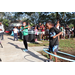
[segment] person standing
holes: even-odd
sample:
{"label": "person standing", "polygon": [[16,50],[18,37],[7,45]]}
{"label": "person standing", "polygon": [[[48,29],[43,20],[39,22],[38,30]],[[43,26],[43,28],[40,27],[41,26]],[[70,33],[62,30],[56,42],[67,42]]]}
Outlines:
{"label": "person standing", "polygon": [[[59,29],[60,25],[59,20],[57,22],[56,28]],[[58,36],[58,42],[60,40],[60,36]]]}
{"label": "person standing", "polygon": [[14,42],[16,37],[17,41],[18,41],[18,30],[16,26],[13,30],[14,34]]}
{"label": "person standing", "polygon": [[69,40],[70,38],[71,35],[70,34],[70,29],[68,25],[67,25],[66,29],[66,33]]}
{"label": "person standing", "polygon": [[2,37],[1,40],[5,39],[4,38],[3,36],[4,32],[4,27],[2,23],[0,21],[0,37]]}
{"label": "person standing", "polygon": [[23,41],[25,48],[23,51],[26,52],[24,51],[28,51],[28,43],[27,45],[28,37],[28,28],[29,28],[27,23],[24,21],[23,22],[22,30],[23,34]]}
{"label": "person standing", "polygon": [[41,29],[42,35],[41,33],[41,38],[42,40],[42,36],[44,41],[45,29],[45,28],[43,24],[42,24]]}
{"label": "person standing", "polygon": [[56,28],[59,29],[60,25],[59,20],[57,22]]}
{"label": "person standing", "polygon": [[35,34],[35,43],[37,41],[37,37],[38,31],[37,27],[35,25],[35,30],[34,28]]}
{"label": "person standing", "polygon": [[[63,26],[60,27],[61,32],[63,32]],[[63,39],[63,34],[61,34],[61,39]]]}
{"label": "person standing", "polygon": [[42,40],[41,35],[41,24],[40,22],[38,26],[39,36],[40,40]]}
{"label": "person standing", "polygon": [[[49,52],[53,52],[56,56],[58,54],[56,53],[58,50],[58,46],[59,44],[58,40],[58,36],[62,34],[62,32],[58,29],[55,27],[54,28],[52,24],[49,20],[47,23],[46,21],[46,26],[48,27],[49,31]],[[49,54],[50,60],[52,60],[51,54],[50,56]],[[55,57],[55,62],[57,62],[57,57]]]}

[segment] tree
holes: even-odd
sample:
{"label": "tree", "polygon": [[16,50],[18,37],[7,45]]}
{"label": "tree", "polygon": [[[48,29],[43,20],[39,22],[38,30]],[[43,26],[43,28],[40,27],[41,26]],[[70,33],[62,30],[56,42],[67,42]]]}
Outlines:
{"label": "tree", "polygon": [[4,18],[2,22],[6,31],[6,27],[10,26],[9,25],[9,20],[5,19]]}

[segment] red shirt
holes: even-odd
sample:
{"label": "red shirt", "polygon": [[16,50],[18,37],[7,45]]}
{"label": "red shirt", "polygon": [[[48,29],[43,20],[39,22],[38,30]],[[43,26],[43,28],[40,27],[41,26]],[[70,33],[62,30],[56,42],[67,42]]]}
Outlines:
{"label": "red shirt", "polygon": [[45,27],[43,26],[44,27],[40,26],[41,30],[41,31],[45,31]]}

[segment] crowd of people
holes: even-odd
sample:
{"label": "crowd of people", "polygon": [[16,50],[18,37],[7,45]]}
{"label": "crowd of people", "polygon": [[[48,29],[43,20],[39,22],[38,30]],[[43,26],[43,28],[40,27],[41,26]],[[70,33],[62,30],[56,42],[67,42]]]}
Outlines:
{"label": "crowd of people", "polygon": [[[35,32],[35,41],[37,41],[39,37],[40,40],[49,40],[49,29],[46,27],[47,26],[41,23],[38,24],[40,25],[36,25],[31,27],[29,23],[28,24],[28,32],[30,30],[34,30]],[[53,26],[60,30],[62,32],[63,32],[59,37],[58,35],[58,39],[65,39],[66,38],[70,39],[70,38],[74,33],[74,28],[75,27],[69,28],[68,24],[65,28],[62,24],[61,26],[58,20],[56,25],[53,24]],[[15,30],[11,32],[13,33],[10,35],[14,35],[14,39],[15,41],[15,37],[18,41],[18,36],[19,35],[21,35],[20,38],[21,39],[23,38],[21,37],[22,35],[21,30],[22,32],[22,27],[24,26],[20,25],[19,27],[14,27],[13,29]],[[15,33],[16,34],[14,34],[14,33]],[[18,34],[18,35],[17,35],[17,34]]]}

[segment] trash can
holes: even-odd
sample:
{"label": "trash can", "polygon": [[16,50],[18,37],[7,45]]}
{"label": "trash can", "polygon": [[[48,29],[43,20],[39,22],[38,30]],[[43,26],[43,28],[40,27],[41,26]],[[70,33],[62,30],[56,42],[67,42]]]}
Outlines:
{"label": "trash can", "polygon": [[18,38],[23,39],[22,36],[23,36],[21,31],[20,33],[19,31],[19,35],[20,37]]}
{"label": "trash can", "polygon": [[33,30],[29,30],[28,33],[29,37],[28,38],[28,42],[35,42],[35,32]]}

